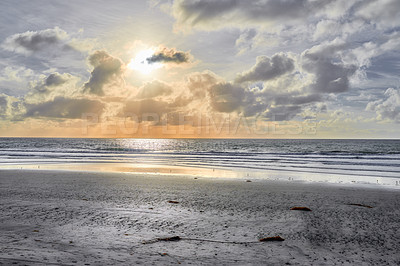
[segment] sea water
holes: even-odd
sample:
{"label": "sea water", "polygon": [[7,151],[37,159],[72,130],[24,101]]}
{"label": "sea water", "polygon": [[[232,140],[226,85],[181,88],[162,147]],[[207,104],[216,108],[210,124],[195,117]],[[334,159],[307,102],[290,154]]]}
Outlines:
{"label": "sea water", "polygon": [[59,165],[88,164],[92,165],[109,164],[122,164],[129,165],[133,168],[140,165],[162,165],[168,167],[176,167],[197,168],[228,171],[240,177],[259,178],[270,178],[294,180],[295,178],[317,181],[384,183],[392,185],[400,185],[400,140],[349,140],[337,139],[333,140],[263,139],[97,139],[53,138],[0,138],[0,168],[10,168],[14,166],[35,165]]}

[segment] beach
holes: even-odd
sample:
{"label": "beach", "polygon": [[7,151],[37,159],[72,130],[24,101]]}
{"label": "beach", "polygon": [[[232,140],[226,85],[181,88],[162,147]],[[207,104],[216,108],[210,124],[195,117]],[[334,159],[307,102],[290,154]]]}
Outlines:
{"label": "beach", "polygon": [[[136,264],[173,265],[177,264],[232,265],[261,264],[272,265],[400,265],[400,230],[400,190],[395,187],[361,184],[331,184],[324,182],[301,182],[235,178],[211,178],[188,175],[183,175],[41,170],[14,170],[0,170],[0,206],[1,210],[0,265],[129,265]],[[260,238],[279,236],[285,241],[259,242]],[[312,211],[290,210],[294,207],[307,207]]]}
{"label": "beach", "polygon": [[400,265],[400,0],[324,0],[256,0],[252,1],[222,0],[27,1],[0,0],[0,77],[0,266],[19,265],[89,265],[93,266],[146,265],[347,265],[351,266]]}

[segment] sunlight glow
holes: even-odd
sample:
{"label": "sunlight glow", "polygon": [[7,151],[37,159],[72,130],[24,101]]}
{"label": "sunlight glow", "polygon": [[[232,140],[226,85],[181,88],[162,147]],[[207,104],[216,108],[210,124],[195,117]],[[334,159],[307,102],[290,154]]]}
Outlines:
{"label": "sunlight glow", "polygon": [[154,70],[158,69],[162,67],[162,63],[149,63],[146,58],[150,58],[154,53],[154,50],[150,49],[146,49],[148,50],[143,50],[137,53],[135,57],[132,59],[128,65],[128,68],[138,71],[143,74],[149,74]]}

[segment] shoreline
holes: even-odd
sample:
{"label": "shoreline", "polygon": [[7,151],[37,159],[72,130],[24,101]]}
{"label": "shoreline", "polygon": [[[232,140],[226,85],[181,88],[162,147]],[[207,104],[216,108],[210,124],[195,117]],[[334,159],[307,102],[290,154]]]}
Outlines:
{"label": "shoreline", "polygon": [[382,187],[396,189],[400,189],[400,178],[392,177],[369,176],[354,174],[346,174],[336,173],[338,174],[304,171],[300,172],[293,170],[267,170],[237,168],[214,168],[200,165],[195,167],[190,166],[159,164],[150,163],[146,164],[141,163],[109,162],[103,163],[99,162],[95,163],[40,163],[18,164],[8,164],[0,165],[0,171],[14,170],[49,171],[82,172],[91,173],[118,173],[142,175],[156,175],[169,176],[167,175],[178,176],[183,175],[196,177],[213,178],[219,179],[224,178],[229,179],[274,180],[295,182],[314,183],[339,184],[353,186],[361,186]]}
{"label": "shoreline", "polygon": [[[307,265],[311,264],[332,265],[336,263],[353,264],[396,264],[400,263],[399,247],[400,191],[378,186],[349,186],[340,184],[311,183],[268,180],[259,180],[204,178],[182,175],[143,175],[131,173],[52,171],[0,170],[1,229],[0,262],[7,263],[38,265],[43,262],[70,265],[79,264],[104,265],[134,263],[159,264],[193,263],[237,265],[267,263],[274,264]],[[175,242],[157,241],[147,244],[143,242],[179,235],[183,239]],[[259,238],[277,236],[286,239],[281,242],[258,242]],[[296,205],[311,208],[311,212],[291,211]]]}

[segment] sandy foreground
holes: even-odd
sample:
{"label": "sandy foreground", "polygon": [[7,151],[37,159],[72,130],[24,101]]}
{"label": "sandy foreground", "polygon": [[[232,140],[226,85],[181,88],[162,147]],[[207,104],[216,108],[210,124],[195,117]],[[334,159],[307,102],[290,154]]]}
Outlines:
{"label": "sandy foreground", "polygon": [[[239,265],[254,264],[277,265],[400,265],[400,190],[380,187],[260,180],[227,179],[141,174],[24,170],[0,170],[0,265],[119,265],[148,264],[165,265],[174,264]],[[258,242],[260,238],[279,235],[286,240],[279,242]],[[311,208],[311,212],[289,210],[297,205]],[[180,241],[159,241],[158,238],[180,236]],[[367,205],[371,208],[349,204]]]}

